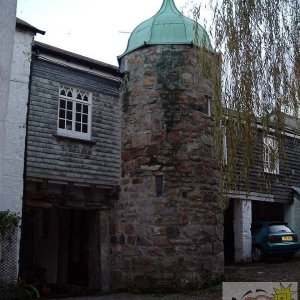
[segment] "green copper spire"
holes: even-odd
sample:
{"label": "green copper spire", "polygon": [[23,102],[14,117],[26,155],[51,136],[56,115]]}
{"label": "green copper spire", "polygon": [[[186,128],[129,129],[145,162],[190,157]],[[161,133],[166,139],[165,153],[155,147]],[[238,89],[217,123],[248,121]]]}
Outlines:
{"label": "green copper spire", "polygon": [[198,38],[195,39],[195,21],[182,15],[175,5],[173,0],[164,0],[160,9],[154,16],[137,26],[132,33],[128,41],[127,49],[119,58],[123,57],[126,54],[146,45],[158,45],[175,44],[173,45],[195,44],[195,40],[197,40],[198,46],[205,44],[208,49],[212,50],[208,34],[202,26],[198,25]]}

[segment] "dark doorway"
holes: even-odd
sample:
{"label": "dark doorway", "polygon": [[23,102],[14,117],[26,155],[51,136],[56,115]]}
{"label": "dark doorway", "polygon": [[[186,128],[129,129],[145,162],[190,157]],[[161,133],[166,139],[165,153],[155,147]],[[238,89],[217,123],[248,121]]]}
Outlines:
{"label": "dark doorway", "polygon": [[69,241],[68,270],[68,277],[67,281],[69,284],[81,286],[87,286],[89,281],[89,270],[88,266],[89,252],[89,224],[88,211],[80,210],[70,210],[69,233]]}
{"label": "dark doorway", "polygon": [[284,221],[284,208],[282,203],[267,202],[259,201],[252,201],[252,222],[263,221]]}
{"label": "dark doorway", "polygon": [[233,226],[234,218],[234,202],[233,200],[229,200],[228,206],[224,212],[224,261],[225,265],[229,265],[234,263],[234,224]]}
{"label": "dark doorway", "polygon": [[20,266],[20,277],[28,283],[33,284],[38,288],[46,287],[49,284],[55,283],[57,279],[57,260],[58,238],[58,210],[54,208],[42,208],[25,206],[22,218],[22,245],[20,253],[20,257],[21,261]]}
{"label": "dark doorway", "polygon": [[23,279],[40,287],[44,285],[49,287],[55,292],[63,293],[74,290],[78,288],[99,289],[101,281],[100,231],[99,210],[76,209],[38,208],[26,207],[23,217],[23,225],[22,232],[23,236],[22,253],[21,252],[22,262],[21,275]]}

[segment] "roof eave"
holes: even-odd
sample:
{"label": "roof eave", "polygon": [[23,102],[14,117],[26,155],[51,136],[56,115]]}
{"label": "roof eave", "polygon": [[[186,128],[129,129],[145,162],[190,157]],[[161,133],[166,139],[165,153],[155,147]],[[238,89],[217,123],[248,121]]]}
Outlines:
{"label": "roof eave", "polygon": [[[172,42],[174,41],[166,42],[153,42],[149,41],[147,42],[145,41],[144,43],[139,45],[132,49],[128,50],[128,49],[122,54],[118,56],[117,57],[118,62],[120,63],[121,59],[126,55],[132,52],[145,47],[147,46],[164,45],[187,45],[195,46],[200,48],[201,46],[203,49],[203,46],[197,45],[196,44],[194,41],[185,41],[179,42],[181,41]],[[206,50],[212,53],[216,53],[215,52],[212,48],[210,44],[208,49],[207,47]]]}
{"label": "roof eave", "polygon": [[77,63],[86,64],[97,68],[107,72],[115,76],[120,77],[120,75],[118,67],[90,58],[71,52],[62,49],[46,44],[40,42],[34,41],[34,45],[32,49],[40,51],[47,54],[56,56],[64,59],[68,61],[72,61]]}
{"label": "roof eave", "polygon": [[22,20],[18,18],[16,18],[16,28],[18,28],[22,30],[26,30],[34,33],[34,34],[38,33],[44,35],[45,33],[45,31],[43,31]]}

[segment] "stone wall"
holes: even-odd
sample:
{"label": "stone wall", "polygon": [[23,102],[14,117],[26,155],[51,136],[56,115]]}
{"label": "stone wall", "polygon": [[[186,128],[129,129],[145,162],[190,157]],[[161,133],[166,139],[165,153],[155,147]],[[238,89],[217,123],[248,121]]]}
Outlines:
{"label": "stone wall", "polygon": [[150,46],[131,53],[122,59],[121,70],[124,74],[122,96],[122,173],[120,199],[116,202],[111,227],[112,263],[112,286],[116,288],[135,289],[140,291],[157,290],[180,290],[197,288],[207,281],[217,278],[223,273],[223,214],[217,202],[219,172],[215,161],[212,118],[204,113],[205,102],[212,94],[212,78],[206,80],[199,75],[198,61],[192,46]]}

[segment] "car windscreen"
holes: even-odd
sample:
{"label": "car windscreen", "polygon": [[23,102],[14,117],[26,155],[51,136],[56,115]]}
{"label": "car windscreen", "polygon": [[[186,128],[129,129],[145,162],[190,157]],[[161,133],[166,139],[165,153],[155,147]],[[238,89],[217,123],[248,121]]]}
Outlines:
{"label": "car windscreen", "polygon": [[268,229],[270,233],[282,233],[286,232],[288,233],[292,232],[290,228],[285,225],[281,224],[276,224],[268,226]]}

